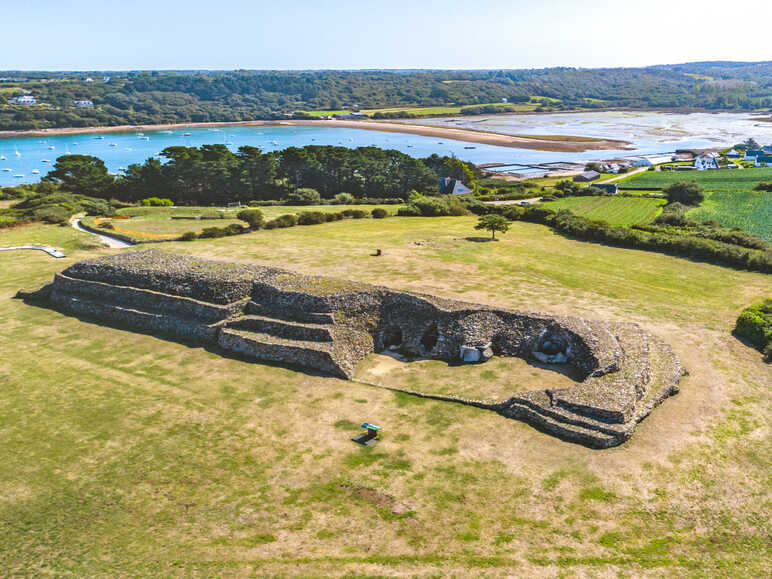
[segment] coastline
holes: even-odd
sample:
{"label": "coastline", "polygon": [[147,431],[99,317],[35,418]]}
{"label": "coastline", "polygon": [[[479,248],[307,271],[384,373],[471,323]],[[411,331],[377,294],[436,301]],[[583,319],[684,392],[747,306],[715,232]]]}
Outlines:
{"label": "coastline", "polygon": [[457,141],[514,148],[558,152],[581,152],[592,150],[622,149],[631,145],[627,141],[570,136],[544,136],[511,135],[463,128],[443,127],[393,121],[365,120],[324,120],[289,119],[273,121],[259,120],[255,121],[133,125],[43,129],[35,129],[20,131],[0,131],[0,138],[37,137],[84,134],[89,133],[116,133],[136,131],[148,131],[193,128],[219,128],[231,126],[325,126],[413,134],[427,137],[448,139]]}

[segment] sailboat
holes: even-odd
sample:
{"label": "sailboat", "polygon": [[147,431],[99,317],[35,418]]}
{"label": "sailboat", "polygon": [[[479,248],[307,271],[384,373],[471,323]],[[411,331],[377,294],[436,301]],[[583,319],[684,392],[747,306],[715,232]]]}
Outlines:
{"label": "sailboat", "polygon": [[4,155],[0,155],[0,160],[6,160],[6,157]]}
{"label": "sailboat", "polygon": [[21,157],[21,153],[20,153],[17,148],[15,151],[15,154],[17,157]]}
{"label": "sailboat", "polygon": [[31,171],[32,174],[40,174],[40,171],[36,169]]}

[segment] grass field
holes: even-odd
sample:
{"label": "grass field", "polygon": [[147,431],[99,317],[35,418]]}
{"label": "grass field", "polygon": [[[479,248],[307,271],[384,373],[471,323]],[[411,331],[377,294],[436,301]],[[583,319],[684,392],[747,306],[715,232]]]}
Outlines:
{"label": "grass field", "polygon": [[625,185],[641,187],[664,187],[675,182],[695,180],[706,190],[706,199],[701,206],[688,212],[689,217],[698,220],[714,220],[728,227],[737,227],[772,242],[772,193],[752,191],[759,182],[772,182],[772,168],[750,168],[752,169],[711,171],[696,171],[683,174],[672,172],[645,172],[625,181]]}
{"label": "grass field", "polygon": [[[127,220],[121,219],[112,220],[90,217],[84,218],[84,224],[94,227],[105,221],[111,221],[115,232],[130,236],[138,241],[172,240],[189,231],[199,233],[206,227],[224,227],[233,223],[243,223],[234,217],[242,208],[190,207],[133,207],[118,210],[118,216],[132,218]],[[295,214],[306,211],[339,212],[348,208],[359,209],[369,212],[376,207],[382,207],[391,213],[396,213],[397,205],[360,205],[352,206],[330,205],[318,206],[272,206],[259,208],[267,220],[289,213]],[[201,216],[207,218],[202,220],[171,219],[172,216]]]}
{"label": "grass field", "polygon": [[695,181],[708,191],[725,191],[732,192],[752,190],[757,183],[772,181],[772,168],[752,168],[748,169],[679,172],[673,171],[646,171],[635,175],[623,182],[625,186],[663,188],[675,182],[688,181]]}
{"label": "grass field", "polygon": [[[599,451],[564,442],[486,410],[412,397],[356,383],[247,362],[173,341],[84,321],[12,299],[18,288],[42,283],[74,261],[122,250],[94,249],[92,237],[67,227],[34,225],[0,232],[0,245],[43,242],[65,248],[69,257],[57,261],[40,252],[0,252],[0,433],[0,567],[4,576],[334,576],[767,577],[770,558],[770,373],[759,353],[730,335],[738,312],[768,295],[770,277],[652,253],[619,249],[567,239],[542,226],[517,221],[497,243],[473,243],[475,217],[354,220],[162,246],[167,250],[226,260],[277,265],[305,273],[319,273],[505,307],[636,322],[671,344],[689,371],[679,395],[664,402],[622,447]],[[465,379],[497,381],[488,391],[497,396],[508,381],[513,388],[560,384],[552,372],[498,362],[469,369]],[[364,420],[383,426],[383,441],[373,450],[349,442]],[[441,384],[452,370],[419,366],[411,379]],[[412,369],[401,370],[388,378],[410,381]],[[373,247],[383,248],[382,257],[371,257]]]}
{"label": "grass field", "polygon": [[532,111],[542,104],[537,102],[529,102],[527,103],[488,103],[477,105],[451,105],[427,107],[396,107],[362,110],[363,114],[371,115],[375,113],[382,113],[407,112],[411,114],[423,116],[448,115],[455,115],[460,113],[463,108],[474,106],[494,106],[499,107],[514,108],[519,112],[527,112]]}
{"label": "grass field", "polygon": [[620,226],[640,225],[651,222],[662,210],[662,206],[667,202],[663,199],[616,197],[589,197],[569,197],[550,202],[544,203],[544,206],[557,210],[562,209],[568,210],[575,214],[589,219],[605,221],[611,225]]}

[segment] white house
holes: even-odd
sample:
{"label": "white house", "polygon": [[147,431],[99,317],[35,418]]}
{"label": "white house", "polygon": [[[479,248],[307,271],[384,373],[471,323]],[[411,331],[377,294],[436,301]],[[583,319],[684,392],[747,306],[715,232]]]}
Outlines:
{"label": "white house", "polygon": [[23,105],[33,105],[37,104],[35,97],[28,95],[23,95],[11,99],[7,102],[10,104]]}
{"label": "white house", "polygon": [[93,108],[93,102],[90,100],[76,100],[74,101],[73,102],[74,106],[80,108]]}
{"label": "white house", "polygon": [[694,168],[698,170],[719,169],[718,163],[716,157],[710,154],[703,154],[696,157],[694,163]]}
{"label": "white house", "polygon": [[633,164],[634,166],[641,167],[648,166],[652,166],[652,161],[647,158],[641,158],[633,160]]}

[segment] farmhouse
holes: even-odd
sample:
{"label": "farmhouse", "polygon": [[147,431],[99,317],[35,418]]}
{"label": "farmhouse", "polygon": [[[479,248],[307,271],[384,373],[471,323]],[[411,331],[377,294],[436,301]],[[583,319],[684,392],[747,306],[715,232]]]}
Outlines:
{"label": "farmhouse", "polygon": [[462,181],[446,177],[440,181],[439,187],[441,195],[460,195],[473,193],[473,191],[464,185]]}
{"label": "farmhouse", "polygon": [[27,106],[37,104],[35,97],[28,95],[23,95],[11,99],[7,102],[10,104],[21,105]]}
{"label": "farmhouse", "polygon": [[699,155],[695,158],[694,165],[695,170],[701,170],[718,169],[717,154],[715,153],[707,153],[705,154]]}
{"label": "farmhouse", "polygon": [[757,157],[765,155],[764,150],[755,150],[749,149],[745,151],[744,160],[754,162],[757,160]]}
{"label": "farmhouse", "polygon": [[592,186],[600,189],[606,193],[606,194],[610,194],[614,195],[618,193],[618,185],[615,183],[608,183],[604,184],[596,184]]}
{"label": "farmhouse", "polygon": [[732,149],[726,153],[726,157],[729,158],[739,158],[742,156],[740,152],[734,149]]}
{"label": "farmhouse", "polygon": [[576,175],[573,179],[574,182],[590,182],[600,177],[600,173],[596,171],[592,170],[579,174],[581,175]]}

